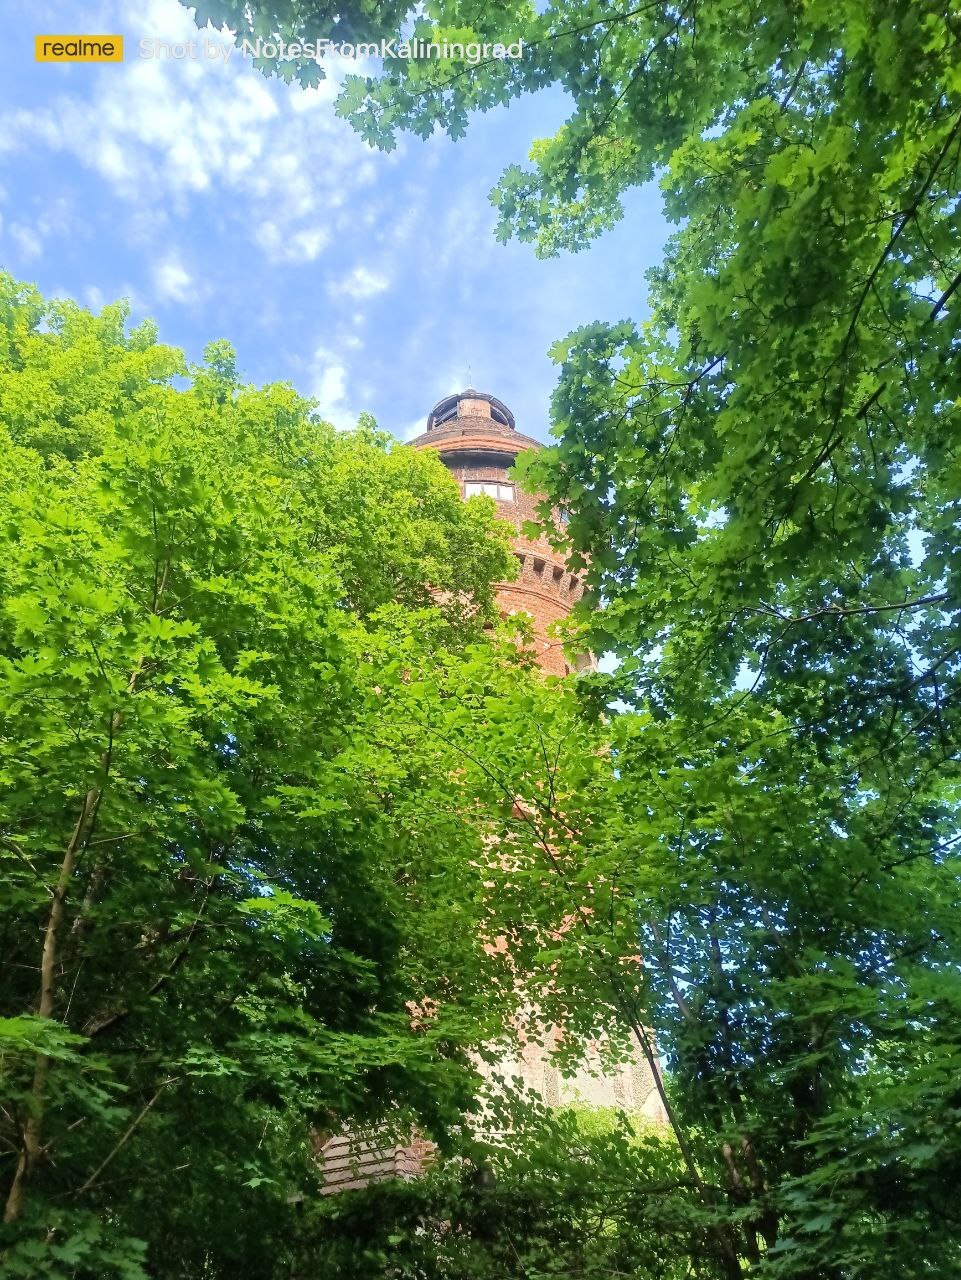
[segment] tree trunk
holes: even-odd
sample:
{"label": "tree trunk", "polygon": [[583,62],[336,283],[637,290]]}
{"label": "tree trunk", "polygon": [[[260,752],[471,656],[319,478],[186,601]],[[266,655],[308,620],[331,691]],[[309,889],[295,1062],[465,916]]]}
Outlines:
{"label": "tree trunk", "polygon": [[[89,832],[102,794],[101,788],[91,788],[85,795],[81,810],[63,858],[45,929],[41,962],[41,980],[38,1016],[49,1019],[53,1016],[57,990],[56,975],[60,929],[63,923],[66,895],[74,870],[77,854]],[[22,1146],[5,1207],[4,1222],[13,1222],[21,1217],[25,1201],[26,1185],[39,1159],[45,1106],[46,1085],[50,1067],[50,1058],[43,1053],[37,1057],[30,1094],[30,1108],[22,1130]]]}

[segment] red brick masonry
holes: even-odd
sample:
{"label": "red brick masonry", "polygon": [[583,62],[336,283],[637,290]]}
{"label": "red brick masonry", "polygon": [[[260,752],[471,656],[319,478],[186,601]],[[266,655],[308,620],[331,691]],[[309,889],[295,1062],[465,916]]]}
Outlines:
{"label": "red brick masonry", "polygon": [[[499,517],[514,524],[516,533],[512,543],[519,562],[518,580],[497,584],[497,596],[503,616],[526,612],[532,620],[538,663],[547,674],[564,676],[573,668],[553,630],[551,625],[566,617],[583,592],[583,585],[545,538],[531,540],[520,533],[525,521],[535,520],[540,496],[526,494],[513,484],[513,500],[497,499]],[[516,431],[512,413],[493,397],[470,389],[440,402],[429,416],[426,431],[410,443],[417,449],[435,449],[450,472],[460,481],[463,494],[468,481],[488,481],[511,485],[507,475],[518,453],[542,447],[537,441]]]}

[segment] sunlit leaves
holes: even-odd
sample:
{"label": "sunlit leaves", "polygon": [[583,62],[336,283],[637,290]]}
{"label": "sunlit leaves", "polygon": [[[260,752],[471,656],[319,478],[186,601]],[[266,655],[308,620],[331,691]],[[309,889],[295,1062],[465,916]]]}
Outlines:
{"label": "sunlit leaves", "polygon": [[[0,1037],[4,1189],[17,1183],[18,1152],[36,1132],[22,1204],[0,1245],[9,1274],[52,1272],[74,1257],[83,1274],[139,1276],[142,1242],[151,1244],[151,1274],[238,1273],[267,1274],[265,1259],[283,1245],[289,1183],[311,1184],[310,1129],[398,1115],[441,1136],[470,1102],[477,1076],[467,1052],[490,1038],[518,998],[506,960],[483,950],[485,816],[459,810],[464,794],[450,741],[428,731],[463,690],[516,685],[522,671],[511,647],[486,642],[494,581],[510,572],[504,532],[485,506],[467,505],[436,458],[393,445],[370,421],[338,434],[287,387],[250,388],[239,382],[230,348],[214,343],[184,388],[172,385],[183,358],[153,345],[147,329],[125,335],[122,308],[94,317],[73,304],[49,304],[4,276],[0,480],[0,833],[5,959]],[[436,1012],[429,1026],[415,1027],[408,1005],[429,1000]],[[433,675],[415,688],[416,718],[404,692],[412,671]],[[477,745],[477,723],[451,724],[451,731]],[[103,412],[87,411],[88,378]],[[51,1012],[36,1016],[42,980]]]}

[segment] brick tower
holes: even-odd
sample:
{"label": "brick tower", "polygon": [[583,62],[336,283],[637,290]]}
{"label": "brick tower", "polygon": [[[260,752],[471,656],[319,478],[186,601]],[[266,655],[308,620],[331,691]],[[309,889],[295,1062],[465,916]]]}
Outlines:
{"label": "brick tower", "polygon": [[[411,442],[414,448],[436,450],[447,469],[459,480],[464,499],[484,493],[496,500],[500,517],[514,524],[513,548],[520,564],[517,580],[496,584],[496,597],[503,616],[525,612],[531,619],[537,663],[546,674],[564,676],[593,665],[588,656],[572,663],[564,653],[561,641],[552,634],[552,625],[566,617],[583,594],[583,583],[545,539],[530,540],[521,533],[523,522],[535,519],[539,497],[523,493],[508,474],[517,456],[525,450],[541,448],[538,441],[517,431],[512,411],[493,396],[470,388],[440,401],[429,414],[425,432]],[[621,1109],[663,1122],[664,1115],[651,1072],[639,1049],[633,1059],[613,1069],[604,1065],[596,1047],[588,1046],[579,1069],[574,1076],[562,1076],[551,1055],[559,1033],[555,1027],[547,1028],[543,1045],[528,1042],[516,1055],[497,1063],[498,1071],[520,1079],[549,1106],[577,1103]],[[426,1166],[433,1144],[416,1138],[407,1146],[398,1146],[375,1135],[353,1132],[325,1139],[318,1153],[325,1195],[356,1188],[387,1177],[414,1177]]]}
{"label": "brick tower", "polygon": [[[566,566],[563,557],[544,539],[530,540],[521,534],[523,522],[535,519],[538,498],[522,493],[508,474],[519,452],[542,447],[536,440],[517,432],[512,412],[493,396],[470,388],[440,401],[428,416],[425,432],[411,442],[414,448],[436,450],[447,469],[459,480],[464,499],[483,493],[497,500],[499,517],[514,523],[516,533],[512,543],[520,566],[517,580],[497,585],[497,599],[503,614],[527,613],[532,620],[538,664],[547,674],[569,675],[573,664],[566,658],[560,641],[551,634],[551,625],[566,617],[583,592],[583,583]],[[575,664],[579,669],[586,664],[585,660]]]}
{"label": "brick tower", "polygon": [[[531,617],[537,663],[546,674],[564,676],[594,665],[588,655],[572,661],[564,653],[561,641],[552,634],[552,625],[566,617],[583,594],[583,582],[545,538],[531,540],[521,533],[524,522],[535,519],[540,496],[524,494],[508,475],[518,453],[542,447],[538,441],[517,431],[513,413],[494,396],[470,388],[441,400],[429,414],[424,432],[410,443],[417,449],[435,449],[448,470],[459,480],[464,499],[484,492],[496,500],[500,517],[514,524],[513,548],[520,564],[517,580],[496,585],[496,596],[503,615],[525,612]],[[550,1106],[577,1102],[632,1111],[660,1121],[665,1118],[650,1069],[639,1050],[632,1061],[612,1070],[602,1066],[599,1053],[589,1047],[580,1070],[572,1077],[561,1076],[550,1055],[559,1030],[550,1028],[544,1046],[529,1044],[518,1057],[499,1065],[518,1076]]]}

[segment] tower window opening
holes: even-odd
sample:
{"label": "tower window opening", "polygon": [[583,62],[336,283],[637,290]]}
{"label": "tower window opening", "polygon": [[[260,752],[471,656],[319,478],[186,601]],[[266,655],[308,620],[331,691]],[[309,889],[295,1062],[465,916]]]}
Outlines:
{"label": "tower window opening", "polygon": [[457,417],[457,405],[455,404],[444,413],[436,418],[432,424],[432,429],[436,429]]}
{"label": "tower window opening", "polygon": [[506,501],[513,502],[515,498],[515,485],[489,481],[466,481],[464,487],[464,494],[465,498],[486,494],[498,501]]}

